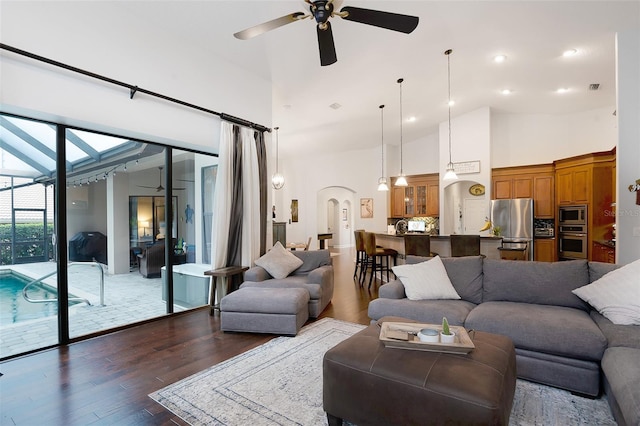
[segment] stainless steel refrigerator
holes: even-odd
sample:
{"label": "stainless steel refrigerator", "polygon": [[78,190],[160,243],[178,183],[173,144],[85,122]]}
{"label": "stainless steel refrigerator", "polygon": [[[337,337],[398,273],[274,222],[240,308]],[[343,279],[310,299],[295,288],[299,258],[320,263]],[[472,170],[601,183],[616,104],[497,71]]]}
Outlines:
{"label": "stainless steel refrigerator", "polygon": [[527,259],[533,260],[533,243],[534,229],[533,222],[534,212],[532,199],[503,199],[503,200],[491,200],[491,222],[493,227],[500,227],[500,234],[503,238],[503,249],[521,250],[525,249]]}

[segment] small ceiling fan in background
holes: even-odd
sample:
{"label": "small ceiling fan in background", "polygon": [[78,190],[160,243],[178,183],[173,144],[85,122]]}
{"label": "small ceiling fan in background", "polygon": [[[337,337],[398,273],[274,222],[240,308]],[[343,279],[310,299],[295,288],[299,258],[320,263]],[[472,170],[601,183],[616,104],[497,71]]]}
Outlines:
{"label": "small ceiling fan in background", "polygon": [[335,63],[337,59],[331,26],[329,18],[337,16],[347,20],[409,34],[417,27],[419,21],[418,17],[355,7],[344,7],[338,12],[334,11],[334,0],[304,0],[309,6],[311,14],[296,12],[249,28],[234,34],[237,39],[246,40],[293,22],[305,19],[313,16],[317,24],[317,32],[321,66],[327,66]]}
{"label": "small ceiling fan in background", "polygon": [[[162,171],[163,167],[161,166],[159,167],[158,168],[160,173],[159,178],[159,185],[156,187],[137,185],[139,187],[143,188],[156,189],[156,192],[160,192],[164,190],[165,189],[162,185]],[[176,190],[184,190],[187,188],[182,188],[174,187],[171,189]]]}

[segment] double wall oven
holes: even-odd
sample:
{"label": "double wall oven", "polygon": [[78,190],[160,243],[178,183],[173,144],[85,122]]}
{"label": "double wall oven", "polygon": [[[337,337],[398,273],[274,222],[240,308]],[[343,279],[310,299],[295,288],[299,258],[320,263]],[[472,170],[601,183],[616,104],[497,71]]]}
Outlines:
{"label": "double wall oven", "polygon": [[560,260],[584,259],[588,259],[588,240],[587,217],[587,205],[572,205],[570,206],[560,206],[558,214],[558,256]]}

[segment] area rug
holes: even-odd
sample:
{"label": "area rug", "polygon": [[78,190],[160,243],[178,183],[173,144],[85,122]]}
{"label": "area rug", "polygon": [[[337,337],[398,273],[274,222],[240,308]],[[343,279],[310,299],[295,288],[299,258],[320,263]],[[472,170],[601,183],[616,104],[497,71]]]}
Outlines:
{"label": "area rug", "polygon": [[[296,337],[278,337],[260,346],[148,395],[191,425],[327,425],[326,415],[322,408],[322,361],[324,352],[363,328],[362,325],[326,318],[304,327]],[[518,379],[510,425],[617,425],[612,417],[606,400],[582,398],[561,390]]]}

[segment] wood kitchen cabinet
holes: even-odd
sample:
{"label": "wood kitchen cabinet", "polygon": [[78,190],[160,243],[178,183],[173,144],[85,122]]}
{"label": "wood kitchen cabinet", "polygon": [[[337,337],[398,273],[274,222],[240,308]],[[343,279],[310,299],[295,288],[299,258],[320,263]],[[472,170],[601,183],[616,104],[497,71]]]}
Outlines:
{"label": "wood kitchen cabinet", "polygon": [[548,239],[534,239],[534,261],[555,262],[556,260],[556,238],[550,238]]}
{"label": "wood kitchen cabinet", "polygon": [[439,174],[427,174],[419,175],[407,176],[408,187],[395,187],[395,177],[391,181],[391,188],[390,211],[392,217],[399,218],[421,217],[428,216],[439,216]]}
{"label": "wood kitchen cabinet", "polygon": [[592,245],[592,260],[595,261],[607,263],[615,263],[615,248],[598,242],[594,241]]}
{"label": "wood kitchen cabinet", "polygon": [[588,260],[608,261],[610,255],[595,241],[605,241],[611,239],[612,225],[615,221],[613,204],[615,190],[614,185],[614,171],[616,152],[615,148],[610,151],[599,152],[558,160],[554,162],[556,182],[556,206],[577,204],[587,206],[587,234]]}
{"label": "wood kitchen cabinet", "polygon": [[492,199],[532,198],[534,201],[534,216],[537,218],[548,218],[553,219],[555,216],[555,209],[554,205],[555,199],[555,178],[553,164],[543,164],[541,165],[535,165],[514,167],[496,168],[492,170]]}

